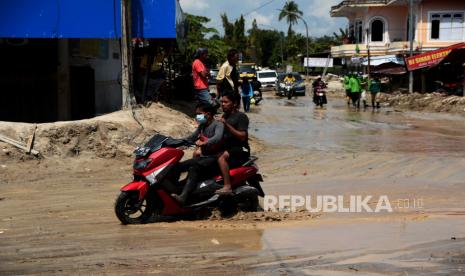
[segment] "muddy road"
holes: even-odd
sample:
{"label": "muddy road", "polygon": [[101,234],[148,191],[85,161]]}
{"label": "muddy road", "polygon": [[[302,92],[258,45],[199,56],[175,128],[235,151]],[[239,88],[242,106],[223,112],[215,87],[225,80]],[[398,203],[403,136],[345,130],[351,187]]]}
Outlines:
{"label": "muddy road", "polygon": [[130,158],[105,159],[84,157],[19,162],[0,158],[0,275],[52,274],[107,274],[111,275],[146,274],[279,274],[338,275],[357,273],[365,275],[385,275],[429,274],[462,275],[465,270],[465,119],[453,116],[402,112],[386,109],[373,112],[347,109],[343,100],[329,99],[329,107],[315,110],[309,97],[290,100],[277,98],[267,92],[262,106],[252,108],[250,133],[265,142],[266,149],[259,153],[259,167],[265,178],[264,189],[270,195],[387,195],[394,210],[390,213],[323,213],[313,214],[303,211],[295,213],[262,213],[240,214],[228,219],[213,218],[200,221],[176,221],[133,226],[121,226],[113,213],[113,204],[119,188],[130,180]]}

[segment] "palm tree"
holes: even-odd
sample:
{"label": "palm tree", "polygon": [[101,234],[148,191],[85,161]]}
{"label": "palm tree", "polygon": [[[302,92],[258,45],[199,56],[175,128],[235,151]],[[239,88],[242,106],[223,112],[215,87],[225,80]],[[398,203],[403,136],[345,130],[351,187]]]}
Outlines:
{"label": "palm tree", "polygon": [[303,15],[303,12],[299,10],[298,5],[298,4],[291,0],[292,1],[287,1],[284,6],[281,10],[279,16],[279,21],[280,21],[285,18],[288,24],[289,24],[288,33],[288,37],[290,37],[292,33],[292,25],[296,25],[299,18],[299,17]]}

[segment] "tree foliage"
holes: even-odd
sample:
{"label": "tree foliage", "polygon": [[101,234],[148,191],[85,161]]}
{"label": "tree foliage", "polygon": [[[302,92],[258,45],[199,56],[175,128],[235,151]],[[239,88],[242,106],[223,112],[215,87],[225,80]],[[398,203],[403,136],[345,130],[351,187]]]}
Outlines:
{"label": "tree foliage", "polygon": [[293,1],[287,1],[284,6],[281,10],[279,16],[279,22],[283,19],[285,19],[289,26],[288,31],[288,37],[292,37],[292,25],[296,25],[299,18],[299,17],[303,16],[303,12],[299,9],[298,4]]}
{"label": "tree foliage", "polygon": [[[251,29],[245,31],[245,21],[242,15],[232,23],[225,13],[221,15],[222,24],[224,31],[224,35],[221,35],[216,29],[205,27],[211,20],[206,17],[187,14],[188,30],[187,38],[185,43],[186,47],[185,59],[188,64],[192,61],[193,55],[198,47],[207,47],[209,50],[209,62],[212,67],[221,63],[225,60],[228,49],[235,48],[242,52],[244,61],[252,61],[264,67],[281,67],[287,64],[291,64],[295,66],[302,65],[303,58],[306,54],[306,37],[301,34],[295,34],[292,30],[292,25],[296,23],[297,17],[293,18],[292,14],[301,14],[296,4],[292,1],[288,1],[284,7],[293,13],[287,13],[292,17],[283,16],[289,24],[289,29],[287,35],[276,30],[260,29],[256,21],[253,21]],[[340,30],[341,35],[327,36],[309,39],[309,54],[322,53],[329,53],[331,46],[341,45],[341,38],[344,34],[343,30]]]}

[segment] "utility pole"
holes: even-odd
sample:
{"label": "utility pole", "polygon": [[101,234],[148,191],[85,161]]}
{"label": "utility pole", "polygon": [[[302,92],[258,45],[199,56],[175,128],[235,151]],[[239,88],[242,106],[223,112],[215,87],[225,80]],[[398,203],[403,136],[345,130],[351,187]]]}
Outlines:
{"label": "utility pole", "polygon": [[[409,56],[411,57],[413,56],[413,52],[414,32],[414,27],[413,29],[414,23],[413,4],[413,0],[409,0],[409,26],[408,35],[409,33],[410,51]],[[409,74],[409,93],[413,93],[413,89],[414,79],[413,71],[410,71]]]}
{"label": "utility pole", "polygon": [[[306,29],[306,57],[308,61],[309,55],[309,40],[308,27],[306,22],[301,16],[300,19],[304,22]],[[306,70],[306,80],[308,83],[308,66],[305,66]]]}
{"label": "utility pole", "polygon": [[369,30],[367,27],[366,32],[367,36],[366,37],[367,56],[368,60],[368,67],[367,69],[368,81],[370,81],[371,77],[370,78],[371,70],[371,57],[369,41]]}
{"label": "utility pole", "polygon": [[122,15],[121,24],[122,36],[121,34],[122,62],[122,108],[125,109],[129,108],[131,105],[131,101],[133,94],[133,75],[132,52],[132,45],[131,47],[132,35],[131,31],[132,29],[132,21],[131,0],[121,0],[121,9]]}

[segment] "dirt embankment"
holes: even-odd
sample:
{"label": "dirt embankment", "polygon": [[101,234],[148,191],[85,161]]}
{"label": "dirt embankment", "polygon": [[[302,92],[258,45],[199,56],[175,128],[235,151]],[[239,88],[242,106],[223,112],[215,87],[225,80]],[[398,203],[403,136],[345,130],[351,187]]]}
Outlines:
{"label": "dirt embankment", "polygon": [[[134,109],[134,116],[130,110],[120,111],[86,120],[38,124],[35,138],[34,149],[40,152],[41,157],[60,157],[93,156],[103,158],[112,158],[124,156],[131,156],[134,147],[143,143],[152,135],[157,132],[176,137],[184,136],[195,128],[193,120],[184,114],[161,104],[154,104],[147,108]],[[6,136],[26,144],[29,136],[32,134],[35,124],[0,122],[0,133]],[[20,150],[8,144],[0,142],[0,156],[14,158],[27,158]],[[136,121],[135,117],[141,124]]]}

